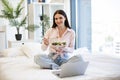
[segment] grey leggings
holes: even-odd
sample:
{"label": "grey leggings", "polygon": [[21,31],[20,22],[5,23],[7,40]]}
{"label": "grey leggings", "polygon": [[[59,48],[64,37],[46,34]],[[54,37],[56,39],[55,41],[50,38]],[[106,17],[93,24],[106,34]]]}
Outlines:
{"label": "grey leggings", "polygon": [[63,63],[67,62],[68,59],[67,52],[64,56],[60,57],[62,56],[58,56],[54,61],[52,58],[53,55],[54,57],[54,53],[50,53],[49,55],[44,54],[38,55],[37,54],[34,58],[35,63],[39,65],[40,65],[41,68],[49,68],[54,69],[52,68],[57,68],[63,64]]}

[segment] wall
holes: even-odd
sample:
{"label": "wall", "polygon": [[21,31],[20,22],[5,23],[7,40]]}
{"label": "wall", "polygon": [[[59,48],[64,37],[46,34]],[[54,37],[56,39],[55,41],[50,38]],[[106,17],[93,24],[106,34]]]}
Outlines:
{"label": "wall", "polygon": [[70,0],[64,0],[65,11],[67,15],[68,19],[71,25],[71,15],[70,11],[71,13],[70,4]]}

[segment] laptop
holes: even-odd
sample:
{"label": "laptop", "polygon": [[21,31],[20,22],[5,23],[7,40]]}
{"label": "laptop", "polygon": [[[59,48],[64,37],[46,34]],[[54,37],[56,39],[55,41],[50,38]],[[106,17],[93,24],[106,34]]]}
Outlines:
{"label": "laptop", "polygon": [[88,61],[84,62],[86,61],[76,61],[78,62],[70,63],[66,63],[62,65],[60,70],[56,71],[52,71],[54,72],[52,73],[59,77],[61,78],[65,77],[69,77],[81,75],[84,75],[89,63]]}

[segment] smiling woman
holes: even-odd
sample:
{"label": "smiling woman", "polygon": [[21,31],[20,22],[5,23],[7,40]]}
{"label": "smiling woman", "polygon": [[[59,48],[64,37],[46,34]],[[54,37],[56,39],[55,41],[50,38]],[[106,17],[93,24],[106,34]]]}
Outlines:
{"label": "smiling woman", "polygon": [[[45,35],[44,36],[42,43],[42,48],[41,46],[42,50],[46,51],[45,50],[49,49],[48,55],[39,55],[35,56],[35,59],[34,59],[36,63],[37,64],[41,66],[41,68],[45,68],[54,69],[53,65],[54,66],[56,66],[55,70],[56,69],[60,67],[58,66],[60,66],[66,62],[67,62],[68,58],[69,60],[69,55],[72,54],[73,50],[74,52],[75,37],[75,33],[74,31],[69,24],[66,13],[65,14],[64,10],[56,10],[53,16],[53,23],[52,27],[47,30]],[[56,41],[57,42],[60,42],[58,43],[57,44],[56,46]],[[53,44],[54,42],[54,46]],[[63,42],[65,43],[62,43]],[[64,44],[66,45],[63,45]]]}

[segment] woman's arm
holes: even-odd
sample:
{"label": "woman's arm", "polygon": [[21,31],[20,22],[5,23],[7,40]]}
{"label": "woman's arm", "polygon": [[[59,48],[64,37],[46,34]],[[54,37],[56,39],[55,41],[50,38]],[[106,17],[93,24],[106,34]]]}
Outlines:
{"label": "woman's arm", "polygon": [[42,45],[41,48],[43,51],[47,50],[49,44],[49,40],[50,30],[49,28],[46,32],[42,41]]}

